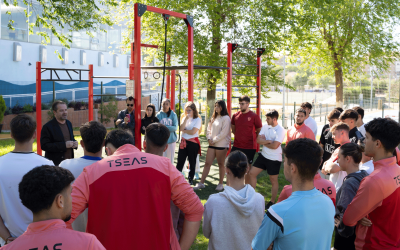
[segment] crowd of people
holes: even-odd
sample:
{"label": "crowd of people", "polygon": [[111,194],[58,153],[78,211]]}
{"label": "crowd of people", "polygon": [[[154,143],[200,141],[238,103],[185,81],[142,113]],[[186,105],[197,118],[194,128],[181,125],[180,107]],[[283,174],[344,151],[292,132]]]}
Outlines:
{"label": "crowd of people", "polygon": [[[189,249],[197,236],[202,219],[202,232],[209,240],[208,249],[260,250],[301,249],[329,250],[334,233],[334,250],[400,249],[400,171],[397,148],[400,143],[400,124],[389,118],[378,118],[363,124],[364,110],[360,107],[344,110],[337,107],[327,115],[329,123],[324,126],[318,143],[316,140],[317,124],[310,114],[313,106],[304,102],[295,114],[295,124],[286,131],[278,122],[279,114],[275,109],[266,112],[266,124],[262,125],[261,118],[249,109],[250,98],[242,95],[239,99],[240,110],[230,117],[224,100],[215,101],[213,114],[207,126],[206,137],[208,144],[206,159],[200,181],[194,186],[195,170],[201,150],[199,134],[203,123],[194,102],[185,103],[183,119],[179,120],[168,99],[163,99],[162,108],[157,114],[154,104],[147,105],[141,128],[135,128],[133,116],[135,107],[133,97],[126,98],[127,109],[119,112],[116,124],[119,128],[108,132],[101,122],[91,121],[80,126],[80,146],[75,139],[65,103],[57,100],[52,106],[54,118],[43,126],[41,137],[45,158],[33,153],[33,143],[36,136],[36,123],[30,115],[20,114],[11,121],[11,135],[15,142],[14,150],[0,158],[0,249],[94,249]],[[211,195],[204,206],[195,192],[206,187],[206,179],[215,158],[218,164],[219,183],[215,191],[222,191]],[[256,191],[257,177],[265,169],[271,184],[271,199],[267,200]],[[143,151],[135,147],[134,129],[140,129],[144,136]],[[279,175],[282,171],[289,184],[279,193]],[[181,133],[177,161],[174,166],[178,125]],[[84,157],[74,159],[74,149],[83,148]],[[187,181],[183,173],[187,160],[190,168]],[[254,162],[258,145],[263,148]]]}

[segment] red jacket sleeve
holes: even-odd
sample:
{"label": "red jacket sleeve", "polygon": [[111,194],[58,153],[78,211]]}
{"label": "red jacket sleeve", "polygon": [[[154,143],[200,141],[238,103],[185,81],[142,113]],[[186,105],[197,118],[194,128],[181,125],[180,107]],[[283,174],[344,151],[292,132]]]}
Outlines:
{"label": "red jacket sleeve", "polygon": [[169,166],[170,177],[171,185],[171,199],[176,206],[185,214],[185,219],[189,221],[201,221],[204,212],[204,208],[199,198],[192,188],[185,179],[181,172],[179,172],[173,164],[168,160]]}
{"label": "red jacket sleeve", "polygon": [[343,223],[348,226],[355,226],[359,220],[360,220],[382,204],[384,196],[381,186],[378,179],[374,178],[365,177],[361,182],[358,190],[356,195],[348,206],[344,214],[343,219]]}
{"label": "red jacket sleeve", "polygon": [[68,228],[72,229],[72,222],[88,207],[89,195],[89,184],[88,175],[86,169],[84,169],[82,173],[77,178],[72,186],[72,206],[71,219],[66,223]]}

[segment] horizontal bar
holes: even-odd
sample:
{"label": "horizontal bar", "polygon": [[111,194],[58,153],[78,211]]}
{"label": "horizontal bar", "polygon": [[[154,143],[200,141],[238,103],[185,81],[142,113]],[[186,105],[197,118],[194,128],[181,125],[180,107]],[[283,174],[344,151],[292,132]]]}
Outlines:
{"label": "horizontal bar", "polygon": [[[258,108],[258,106],[253,106],[255,107],[248,107],[251,108]],[[239,108],[231,108],[234,109],[241,109]]]}
{"label": "horizontal bar", "polygon": [[256,64],[248,64],[244,63],[232,62],[234,64],[240,65],[253,66],[259,66]]}
{"label": "horizontal bar", "polygon": [[74,71],[72,70],[79,71],[90,71],[87,69],[72,69],[58,68],[42,68],[40,69],[53,70],[67,70]]}
{"label": "horizontal bar", "polygon": [[48,70],[46,69],[45,69],[40,72],[42,73],[46,71]]}
{"label": "horizontal bar", "polygon": [[101,94],[103,95],[99,94],[101,95],[93,95],[94,97],[97,96],[101,96],[99,97],[104,96],[126,96],[126,94]]}
{"label": "horizontal bar", "polygon": [[252,86],[238,85],[234,85],[231,87],[244,87],[242,88],[247,87],[252,87],[257,88],[257,86]]}
{"label": "horizontal bar", "polygon": [[184,14],[167,10],[158,8],[156,7],[151,6],[147,6],[147,11],[148,11],[161,14],[168,14],[168,15],[183,19],[186,19],[186,14]]}
{"label": "horizontal bar", "polygon": [[[259,49],[245,47],[239,46],[235,48],[247,49],[250,50],[259,51]],[[261,51],[261,50],[260,49],[260,51]]]}
{"label": "horizontal bar", "polygon": [[142,42],[141,47],[143,47],[156,48],[158,48],[158,45],[144,44]]}
{"label": "horizontal bar", "polygon": [[73,80],[67,79],[41,79],[41,81],[55,81],[57,82],[61,81],[76,82],[89,82],[89,80],[82,80],[76,79],[78,80],[72,79]]}
{"label": "horizontal bar", "polygon": [[[227,70],[230,68],[228,67],[210,66],[194,65],[194,69],[218,69]],[[188,66],[166,66],[165,69],[168,70],[187,70],[188,68]],[[165,68],[162,66],[142,66],[141,69],[154,70],[161,70]]]}
{"label": "horizontal bar", "polygon": [[92,78],[116,78],[125,79],[129,79],[129,76],[126,77],[122,76],[92,76]]}
{"label": "horizontal bar", "polygon": [[[258,96],[249,96],[249,98],[258,98]],[[242,98],[240,97],[233,97],[232,95],[232,98]]]}
{"label": "horizontal bar", "polygon": [[240,74],[233,74],[231,75],[240,76],[253,76],[258,77],[258,75],[254,75]]}

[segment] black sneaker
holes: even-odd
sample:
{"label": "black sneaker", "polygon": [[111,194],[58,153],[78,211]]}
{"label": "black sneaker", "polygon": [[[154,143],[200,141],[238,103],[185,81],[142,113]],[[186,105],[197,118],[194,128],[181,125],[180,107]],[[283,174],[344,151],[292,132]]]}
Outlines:
{"label": "black sneaker", "polygon": [[193,180],[192,179],[188,179],[188,182],[191,186],[194,185]]}
{"label": "black sneaker", "polygon": [[269,208],[270,207],[275,204],[270,201],[267,203],[265,203],[265,210],[268,210]]}

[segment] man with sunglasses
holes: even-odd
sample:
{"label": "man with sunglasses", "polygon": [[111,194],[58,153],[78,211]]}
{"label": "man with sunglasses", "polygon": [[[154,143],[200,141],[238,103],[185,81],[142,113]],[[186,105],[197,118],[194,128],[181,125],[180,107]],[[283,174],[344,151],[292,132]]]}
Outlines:
{"label": "man with sunglasses", "polygon": [[125,129],[129,129],[132,133],[133,137],[135,134],[135,121],[134,117],[135,109],[135,100],[132,96],[128,96],[126,100],[127,108],[126,110],[122,110],[119,112],[117,121],[115,123],[118,128]]}

